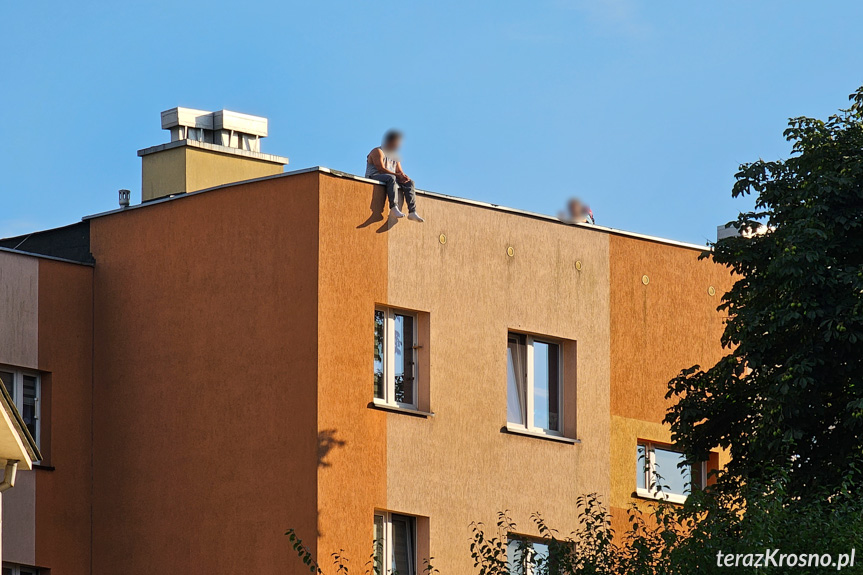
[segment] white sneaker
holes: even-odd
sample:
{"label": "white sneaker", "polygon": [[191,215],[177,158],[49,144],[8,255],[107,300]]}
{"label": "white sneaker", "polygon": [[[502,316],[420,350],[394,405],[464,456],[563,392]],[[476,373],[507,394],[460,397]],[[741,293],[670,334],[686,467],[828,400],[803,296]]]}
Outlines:
{"label": "white sneaker", "polygon": [[404,213],[400,211],[398,207],[394,206],[393,206],[390,211],[389,216],[390,214],[390,217],[398,218],[402,218],[406,215]]}
{"label": "white sneaker", "polygon": [[408,216],[408,219],[413,221],[420,222],[424,222],[424,219],[421,217],[415,212],[410,212]]}

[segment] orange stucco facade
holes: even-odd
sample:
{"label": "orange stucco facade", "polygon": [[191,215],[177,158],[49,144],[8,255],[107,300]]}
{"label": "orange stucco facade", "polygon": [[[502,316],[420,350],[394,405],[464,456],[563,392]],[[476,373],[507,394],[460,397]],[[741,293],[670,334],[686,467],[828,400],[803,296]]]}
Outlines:
{"label": "orange stucco facade", "polygon": [[[51,396],[43,430],[51,465],[35,470],[33,539],[8,540],[33,552],[19,559],[58,574],[144,574],[160,568],[196,573],[303,573],[283,532],[294,527],[323,566],[329,567],[331,554],[342,551],[359,572],[371,553],[375,509],[417,517],[417,559],[432,556],[441,573],[470,573],[469,524],[495,522],[498,511],[508,510],[524,534],[534,535],[529,516],[537,511],[562,532],[576,528],[577,496],[596,492],[619,518],[634,499],[636,441],[668,442],[666,383],[683,368],[718,360],[723,319],[716,309],[731,280],[727,271],[699,258],[700,249],[584,225],[567,225],[551,219],[432,194],[419,197],[426,223],[389,222],[374,216],[383,209],[383,189],[365,180],[313,169],[192,194],[89,218],[89,246],[95,265],[81,265],[0,252],[0,271],[5,257],[37,260],[37,363]],[[507,335],[510,330],[564,341],[566,442],[507,432]],[[421,414],[378,409],[372,402],[374,311],[379,305],[417,312]],[[11,524],[17,517],[4,514],[4,547]]]}

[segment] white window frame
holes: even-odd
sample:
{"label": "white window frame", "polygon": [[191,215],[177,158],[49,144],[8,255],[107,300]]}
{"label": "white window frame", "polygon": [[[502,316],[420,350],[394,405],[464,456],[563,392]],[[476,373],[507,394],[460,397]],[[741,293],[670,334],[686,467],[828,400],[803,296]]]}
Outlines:
{"label": "white window frame", "polygon": [[2,563],[2,570],[10,570],[10,575],[39,575],[39,569],[34,567],[27,566],[7,563]]}
{"label": "white window frame", "polygon": [[[382,556],[382,568],[381,575],[389,575],[393,572],[392,557],[392,543],[394,539],[392,520],[392,516],[396,515],[409,518],[412,524],[411,535],[408,540],[409,550],[409,555],[411,556],[414,569],[414,575],[418,575],[417,530],[417,523],[415,517],[403,514],[376,510],[373,516],[383,518],[383,540],[381,548]],[[373,573],[375,567],[374,563],[377,549],[373,554],[372,565]],[[409,574],[403,574],[399,573],[399,575],[411,575]]]}
{"label": "white window frame", "polygon": [[[646,488],[636,487],[636,494],[640,497],[667,501],[673,503],[684,504],[689,495],[661,491],[657,483],[656,472],[655,448],[670,451],[679,452],[675,450],[673,446],[649,441],[638,441],[637,446],[644,446],[646,459],[643,469],[645,484]],[[701,483],[700,488],[704,488],[704,484],[707,470],[707,462],[700,462],[701,470]],[[693,488],[692,470],[690,470],[690,489]]]}
{"label": "white window frame", "polygon": [[[507,427],[515,430],[558,437],[564,437],[564,385],[563,342],[554,338],[529,335],[509,330],[507,338],[507,345],[509,345],[509,335],[517,335],[524,336],[526,349],[525,368],[525,423],[519,423],[507,421]],[[536,342],[555,345],[558,349],[558,420],[559,430],[554,430],[537,427],[534,422],[535,418],[534,413],[535,402],[534,395],[535,380],[534,375],[534,346]]]}
{"label": "white window frame", "polygon": [[[374,311],[384,313],[384,337],[382,355],[384,390],[384,398],[373,397],[373,403],[413,410],[418,408],[419,377],[418,360],[418,350],[422,347],[417,344],[418,338],[418,313],[407,310],[377,306]],[[406,349],[402,352],[413,354],[412,368],[413,394],[413,403],[396,402],[395,383],[395,315],[411,317],[413,326],[413,340],[414,344],[410,350]]]}
{"label": "white window frame", "polygon": [[35,387],[34,412],[35,424],[35,430],[34,439],[37,446],[41,446],[41,375],[37,372],[32,370],[17,368],[6,365],[0,365],[0,371],[12,373],[14,378],[13,387],[13,400],[15,405],[19,412],[23,415],[24,390],[23,389],[25,376],[35,377]]}

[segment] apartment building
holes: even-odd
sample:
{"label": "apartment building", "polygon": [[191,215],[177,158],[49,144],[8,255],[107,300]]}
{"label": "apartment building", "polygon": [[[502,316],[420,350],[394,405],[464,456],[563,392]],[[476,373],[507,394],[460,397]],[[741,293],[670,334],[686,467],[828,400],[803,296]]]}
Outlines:
{"label": "apartment building", "polygon": [[[350,558],[352,572],[363,572],[374,550],[386,570],[418,574],[429,556],[442,573],[470,573],[469,523],[494,523],[498,511],[508,510],[526,538],[535,536],[529,516],[537,511],[562,532],[576,528],[576,497],[597,492],[620,521],[631,503],[662,497],[680,501],[708,467],[722,464],[718,454],[700,470],[680,470],[664,417],[666,383],[684,367],[717,361],[723,318],[715,309],[732,281],[728,271],[698,257],[704,248],[428,192],[419,193],[425,224],[384,219],[384,188],[370,180],[320,167],[283,172],[287,159],[260,152],[267,121],[241,114],[174,109],[161,116],[172,142],[142,151],[142,203],[131,206],[123,193],[120,209],[86,217],[78,224],[0,241],[0,288],[12,294],[0,310],[0,324],[14,317],[20,300],[38,311],[0,331],[17,353],[0,348],[0,370],[36,378],[42,463],[27,473],[27,488],[13,490],[3,508],[4,569],[19,574],[145,574],[157,569],[194,573],[304,573],[283,533],[293,527],[325,568],[336,551]],[[659,472],[668,484],[663,495],[652,487]]]}

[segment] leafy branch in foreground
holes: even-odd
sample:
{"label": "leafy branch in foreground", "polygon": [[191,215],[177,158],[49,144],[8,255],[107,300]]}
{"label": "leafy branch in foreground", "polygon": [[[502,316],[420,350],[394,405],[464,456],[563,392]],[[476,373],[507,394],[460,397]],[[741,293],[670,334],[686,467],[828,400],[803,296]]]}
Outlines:
{"label": "leafy branch in foreground", "polygon": [[[674,442],[685,450],[691,464],[701,461],[717,446],[728,449],[731,457],[719,489],[737,490],[744,481],[769,484],[769,473],[782,468],[791,479],[788,489],[802,496],[813,489],[840,490],[848,469],[863,465],[863,87],[850,96],[851,106],[823,120],[803,117],[791,119],[784,135],[792,145],[792,156],[782,161],[760,160],[740,166],[732,196],[756,195],[755,210],[741,214],[734,224],[743,234],[717,241],[706,257],[729,268],[737,279],[718,309],[729,316],[721,343],[731,351],[715,365],[705,370],[697,366],[685,370],[670,383],[668,397],[677,400],[665,421],[671,425]],[[855,484],[852,489],[863,492],[863,484]]]}

